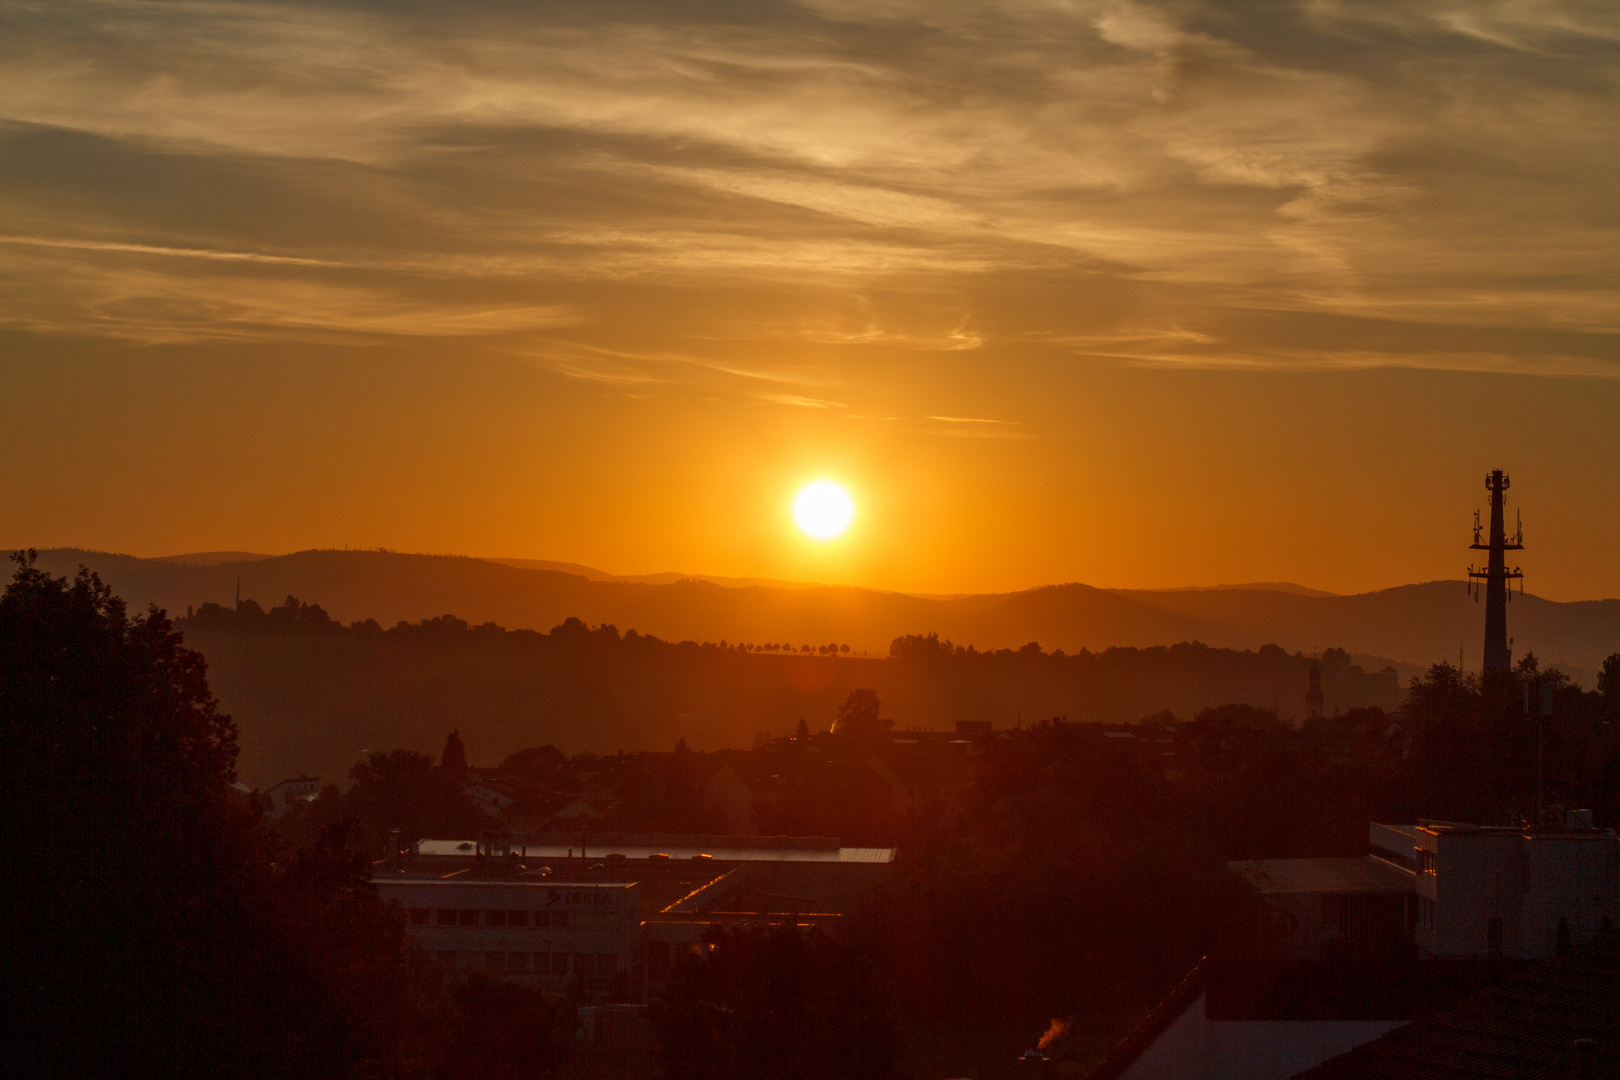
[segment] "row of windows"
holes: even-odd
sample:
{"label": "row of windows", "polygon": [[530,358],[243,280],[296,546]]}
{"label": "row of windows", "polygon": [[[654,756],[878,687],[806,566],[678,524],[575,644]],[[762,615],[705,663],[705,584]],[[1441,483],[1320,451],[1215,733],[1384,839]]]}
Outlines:
{"label": "row of windows", "polygon": [[563,976],[573,974],[584,976],[612,976],[618,972],[618,956],[614,954],[543,952],[536,953],[510,952],[460,953],[452,951],[442,951],[435,954],[436,962],[445,967],[479,967],[493,973]]}
{"label": "row of windows", "polygon": [[422,926],[430,925],[472,927],[529,927],[557,929],[567,929],[570,925],[568,912],[560,911],[555,912],[515,910],[445,909],[409,908],[409,921],[411,925]]}

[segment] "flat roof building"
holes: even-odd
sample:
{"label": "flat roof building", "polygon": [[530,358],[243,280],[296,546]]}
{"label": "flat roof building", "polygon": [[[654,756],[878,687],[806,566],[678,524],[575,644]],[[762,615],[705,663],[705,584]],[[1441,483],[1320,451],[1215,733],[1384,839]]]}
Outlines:
{"label": "flat roof building", "polygon": [[1417,913],[1414,940],[1420,949],[1435,956],[1494,956],[1541,959],[1569,951],[1572,946],[1591,939],[1620,916],[1620,842],[1611,831],[1577,827],[1560,830],[1485,827],[1450,822],[1420,821],[1416,826],[1385,831],[1409,841],[1416,868]]}
{"label": "flat roof building", "polygon": [[478,970],[559,990],[576,976],[582,988],[596,997],[613,993],[616,981],[630,971],[638,941],[640,888],[638,884],[467,880],[391,876],[373,880],[380,896],[404,907],[411,941],[445,967]]}
{"label": "flat roof building", "polygon": [[373,881],[383,898],[396,900],[407,909],[407,925],[413,942],[448,966],[519,978],[556,991],[575,984],[591,999],[643,1000],[667,977],[677,951],[697,946],[712,925],[765,921],[824,925],[846,916],[890,869],[896,849],[885,847],[843,847],[837,838],[638,834],[580,834],[487,835],[465,840],[424,839],[373,866]]}

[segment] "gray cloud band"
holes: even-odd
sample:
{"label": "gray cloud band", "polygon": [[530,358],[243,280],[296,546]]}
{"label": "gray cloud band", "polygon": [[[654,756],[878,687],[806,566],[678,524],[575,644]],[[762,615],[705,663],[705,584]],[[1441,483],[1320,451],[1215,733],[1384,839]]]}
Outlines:
{"label": "gray cloud band", "polygon": [[[1258,366],[1391,364],[1606,375],[1615,349],[1617,105],[1613,80],[1620,20],[1612,6],[1574,3],[1402,4],[840,3],[705,5],[699,20],[651,3],[502,6],[131,3],[0,4],[0,210],[16,235],[5,246],[0,317],[28,328],[166,341],[277,334],[514,336],[529,348],[559,323],[612,324],[628,289],[705,290],[737,300],[696,309],[670,298],[645,331],[708,340],[798,340],[841,349],[1041,347],[1117,362]],[[607,353],[628,345],[610,325],[595,344]]]}

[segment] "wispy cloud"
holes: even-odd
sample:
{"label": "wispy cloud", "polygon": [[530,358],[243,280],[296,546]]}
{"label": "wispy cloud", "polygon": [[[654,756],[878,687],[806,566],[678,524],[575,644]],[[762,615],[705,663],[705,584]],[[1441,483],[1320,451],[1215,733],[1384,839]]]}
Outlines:
{"label": "wispy cloud", "polygon": [[[636,389],[733,379],[826,382],[826,356],[735,347],[739,335],[833,350],[969,351],[1040,341],[1100,359],[1207,366],[1466,366],[1606,372],[1620,326],[1615,172],[1620,171],[1620,106],[1611,73],[1620,53],[1620,19],[1612,5],[1555,0],[1415,5],[1306,0],[1294,5],[1057,0],[986,4],[952,0],[727,0],[690,11],[647,2],[492,5],[61,0],[0,4],[0,209],[8,225],[0,318],[34,329],[162,340],[305,334],[492,336],[573,376]],[[829,313],[837,290],[860,293],[864,311]],[[217,264],[213,274],[161,269],[140,260]],[[1494,327],[1514,340],[1492,351],[1474,339]],[[796,386],[781,403],[832,401]]]}
{"label": "wispy cloud", "polygon": [[292,256],[282,256],[251,252],[236,252],[100,241],[0,235],[0,244],[7,244],[83,251],[112,252],[200,259],[227,262],[243,262],[293,266],[336,267],[346,265],[338,262]]}

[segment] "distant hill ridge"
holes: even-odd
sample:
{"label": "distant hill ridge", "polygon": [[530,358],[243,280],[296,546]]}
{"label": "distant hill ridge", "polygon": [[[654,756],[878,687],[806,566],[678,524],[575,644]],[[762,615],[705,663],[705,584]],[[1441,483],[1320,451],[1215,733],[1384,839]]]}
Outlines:
{"label": "distant hill ridge", "polygon": [[[239,578],[243,597],[274,605],[290,594],[318,604],[343,622],[373,617],[386,625],[452,613],[473,623],[492,621],[510,628],[548,629],[570,616],[675,640],[850,644],[853,649],[883,656],[896,636],[931,633],[982,649],[1018,647],[1035,640],[1048,650],[1160,645],[1194,640],[1221,647],[1251,649],[1267,643],[1306,653],[1333,646],[1418,667],[1463,653],[1465,666],[1477,667],[1483,615],[1461,581],[1433,581],[1343,597],[1284,583],[1157,590],[1101,589],[1075,582],[1004,594],[928,597],[853,587],[661,574],[626,579],[575,564],[370,551],[310,550],[277,557],[221,551],[154,559],[70,549],[41,551],[40,567],[69,575],[82,563],[97,572],[133,605],[156,604],[177,613],[205,602],[232,603]],[[1516,655],[1531,651],[1588,684],[1605,656],[1620,650],[1620,599],[1556,603],[1527,594],[1513,599],[1508,618]]]}

